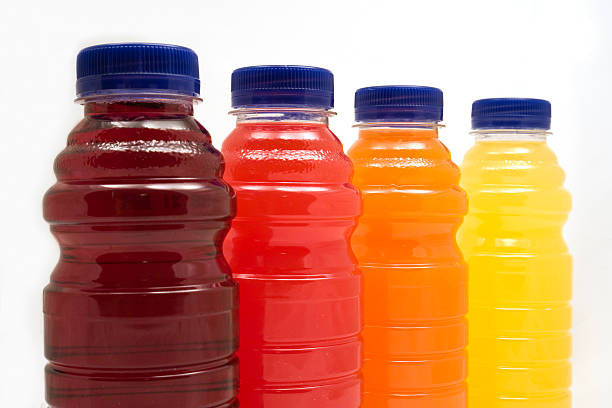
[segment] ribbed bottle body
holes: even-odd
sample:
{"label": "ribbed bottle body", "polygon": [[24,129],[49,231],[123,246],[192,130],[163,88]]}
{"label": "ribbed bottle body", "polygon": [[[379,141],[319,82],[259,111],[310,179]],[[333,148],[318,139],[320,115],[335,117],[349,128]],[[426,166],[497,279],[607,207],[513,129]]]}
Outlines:
{"label": "ribbed bottle body", "polygon": [[250,407],[280,408],[337,407],[356,408],[360,406],[361,328],[360,292],[361,278],[348,242],[360,209],[359,193],[350,183],[352,164],[343,153],[341,144],[324,123],[281,122],[240,123],[224,142],[223,152],[227,162],[226,179],[237,193],[237,215],[223,247],[235,277],[240,284],[241,318],[241,350],[239,356],[242,364],[240,392],[241,404]]}
{"label": "ribbed bottle body", "polygon": [[438,140],[436,127],[365,127],[360,130],[359,140],[348,150],[355,167],[353,183],[361,190],[364,208],[351,242],[364,277],[364,400],[363,407],[425,408],[442,407],[465,407],[466,346],[467,273],[465,264],[455,241],[455,234],[466,210],[466,194],[458,187],[459,171],[445,146]]}
{"label": "ribbed bottle body", "polygon": [[60,259],[44,292],[46,375],[46,398],[50,406],[58,408],[106,408],[111,406],[158,407],[236,407],[238,368],[236,356],[238,331],[238,301],[237,288],[222,253],[222,244],[234,212],[234,192],[222,181],[223,161],[220,153],[213,148],[208,133],[189,115],[177,112],[175,104],[155,103],[99,104],[95,109],[106,113],[87,115],[69,135],[67,146],[56,159],[55,170],[58,181],[44,196],[44,214],[61,248]]}
{"label": "ribbed bottle body", "polygon": [[543,136],[518,133],[514,135],[479,137],[474,147],[466,154],[462,167],[462,186],[470,196],[470,210],[457,236],[470,269],[469,312],[469,389],[470,407],[521,408],[568,408],[571,404],[569,389],[571,381],[571,368],[569,360],[571,352],[571,258],[561,232],[571,206],[570,194],[563,188],[564,174]]}

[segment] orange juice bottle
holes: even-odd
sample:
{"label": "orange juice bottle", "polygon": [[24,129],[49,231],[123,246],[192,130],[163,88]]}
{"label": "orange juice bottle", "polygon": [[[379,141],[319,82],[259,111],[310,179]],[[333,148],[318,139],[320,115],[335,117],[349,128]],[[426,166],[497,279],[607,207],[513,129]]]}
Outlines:
{"label": "orange juice bottle", "polygon": [[459,186],[459,169],[451,160],[449,151],[438,139],[439,123],[442,119],[442,92],[437,88],[410,86],[383,86],[358,89],[355,96],[356,119],[359,127],[359,138],[349,151],[355,170],[353,182],[362,192],[363,212],[352,238],[352,245],[364,278],[363,292],[365,323],[363,332],[364,352],[364,391],[362,408],[463,408],[466,404],[466,345],[467,275],[466,266],[454,237],[467,208],[466,194]]}

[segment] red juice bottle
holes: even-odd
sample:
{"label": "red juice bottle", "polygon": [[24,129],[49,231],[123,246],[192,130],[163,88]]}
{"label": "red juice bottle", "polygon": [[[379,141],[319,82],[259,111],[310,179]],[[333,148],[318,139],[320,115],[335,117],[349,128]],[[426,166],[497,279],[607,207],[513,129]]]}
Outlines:
{"label": "red juice bottle", "polygon": [[227,162],[225,179],[236,191],[237,213],[224,244],[224,250],[234,277],[240,284],[240,356],[241,364],[240,399],[243,406],[251,408],[356,408],[360,406],[361,328],[362,323],[360,293],[361,277],[350,247],[350,237],[360,210],[359,192],[350,184],[353,168],[338,139],[328,128],[329,109],[333,106],[333,77],[330,71],[318,68],[294,66],[262,66],[238,69],[232,75],[232,101],[238,125],[225,141],[222,150]]}
{"label": "red juice bottle", "polygon": [[224,165],[222,155],[212,146],[210,135],[193,117],[193,104],[199,95],[198,60],[194,52],[184,47],[153,44],[109,44],[85,48],[77,57],[77,94],[86,114],[68,136],[67,146],[55,160],[56,183],[44,197],[44,214],[61,248],[59,261],[44,292],[46,376],[46,401],[53,408],[172,408],[237,407],[237,288],[222,253],[222,243],[235,210],[234,193],[221,179]]}

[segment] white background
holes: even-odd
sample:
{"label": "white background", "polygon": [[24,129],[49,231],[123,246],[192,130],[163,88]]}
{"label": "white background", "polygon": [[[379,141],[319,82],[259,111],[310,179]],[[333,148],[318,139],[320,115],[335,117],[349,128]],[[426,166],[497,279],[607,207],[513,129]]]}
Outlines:
{"label": "white background", "polygon": [[43,361],[41,292],[58,257],[58,249],[41,215],[41,197],[54,180],[52,166],[54,157],[63,147],[68,132],[81,116],[81,107],[74,104],[75,56],[80,48],[102,42],[143,41],[175,43],[193,48],[200,58],[204,102],[196,109],[196,117],[209,129],[218,148],[234,122],[228,115],[230,74],[236,67],[258,64],[305,64],[330,68],[336,76],[336,117],[330,125],[348,149],[357,135],[352,127],[352,94],[357,87],[385,84],[415,84],[441,87],[445,95],[445,124],[442,137],[458,163],[472,142],[469,132],[471,102],[476,98],[508,96],[538,97],[552,100],[554,136],[549,139],[567,173],[567,185],[574,197],[574,210],[565,231],[575,262],[574,285],[574,407],[609,407],[612,384],[612,190],[612,116],[610,112],[612,96],[612,2],[608,0],[540,0],[318,1],[190,1],[47,1],[36,3],[21,0],[3,2],[0,18],[0,171],[2,176],[0,198],[0,407],[39,407],[43,399]]}

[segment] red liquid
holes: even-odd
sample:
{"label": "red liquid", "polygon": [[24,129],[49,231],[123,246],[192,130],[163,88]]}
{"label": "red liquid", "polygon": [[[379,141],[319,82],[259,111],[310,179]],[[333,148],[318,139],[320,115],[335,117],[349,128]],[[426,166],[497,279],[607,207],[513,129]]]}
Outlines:
{"label": "red liquid", "polygon": [[360,294],[361,277],[349,245],[351,233],[360,210],[359,194],[349,181],[352,174],[352,164],[343,152],[341,143],[325,125],[305,123],[241,123],[225,141],[223,151],[227,164],[225,178],[237,193],[237,214],[224,245],[224,250],[234,276],[240,285],[241,348],[239,354],[241,365],[240,399],[242,406],[250,408],[355,408],[360,406],[361,327]]}
{"label": "red liquid", "polygon": [[69,135],[67,148],[56,158],[55,171],[58,181],[47,193],[44,200],[44,214],[61,248],[60,259],[44,292],[46,375],[46,399],[50,406],[58,408],[175,408],[236,407],[237,380],[237,289],[223,256],[221,246],[234,212],[233,192],[221,179],[224,159],[212,146],[209,134],[193,119],[191,103],[137,103],[87,104],[86,116]]}

